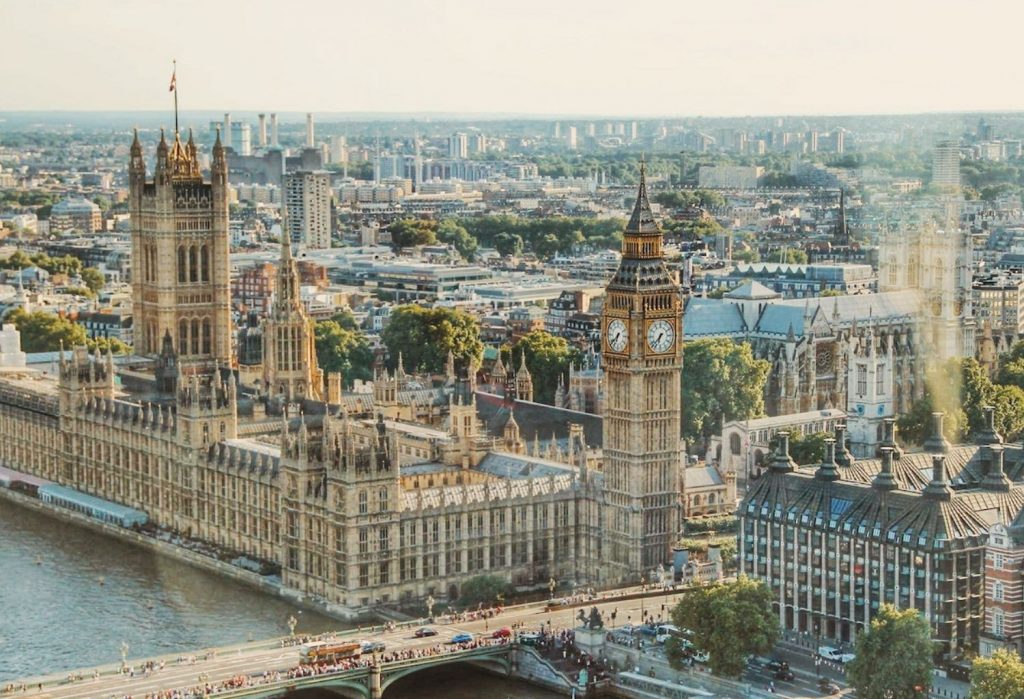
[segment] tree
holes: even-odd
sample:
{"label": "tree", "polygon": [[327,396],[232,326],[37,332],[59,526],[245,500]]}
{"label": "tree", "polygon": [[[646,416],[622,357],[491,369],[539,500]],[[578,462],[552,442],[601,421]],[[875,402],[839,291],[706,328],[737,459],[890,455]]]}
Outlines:
{"label": "tree", "polygon": [[578,363],[581,358],[579,350],[571,346],[564,338],[556,336],[542,330],[535,330],[521,338],[513,347],[503,349],[503,360],[512,372],[518,369],[520,355],[525,351],[527,367],[532,377],[535,401],[552,404],[559,376],[566,377],[570,363]]}
{"label": "tree", "polygon": [[[692,641],[695,647],[708,653],[710,667],[716,675],[739,677],[746,666],[746,658],[752,654],[766,654],[773,648],[779,635],[778,617],[772,610],[772,592],[763,582],[741,576],[733,582],[699,585],[684,596],[670,613],[675,626],[693,631]],[[677,641],[669,648],[671,664],[677,669],[681,668]]]}
{"label": "tree", "polygon": [[102,290],[105,285],[106,281],[102,272],[95,268],[91,267],[85,267],[80,274],[82,280],[91,291],[95,294]]}
{"label": "tree", "polygon": [[472,259],[478,247],[478,241],[472,236],[468,232],[465,228],[453,220],[449,219],[445,219],[438,224],[436,234],[438,240],[444,243],[452,245],[459,253],[464,258],[468,260]]}
{"label": "tree", "polygon": [[855,649],[856,658],[847,665],[847,677],[861,699],[916,699],[922,696],[919,687],[926,691],[931,687],[933,648],[929,624],[920,612],[912,608],[901,611],[889,604],[883,604],[872,620],[869,629],[858,637]]}
{"label": "tree", "polygon": [[750,345],[722,338],[698,340],[685,344],[682,373],[683,435],[687,442],[706,444],[709,437],[718,431],[724,421],[749,419],[762,416],[764,412],[764,391],[770,365],[767,361],[754,358]]}
{"label": "tree", "polygon": [[431,245],[437,242],[435,231],[436,224],[429,221],[414,219],[403,219],[392,223],[389,227],[394,247],[399,248],[411,247],[421,245]]}
{"label": "tree", "polygon": [[461,587],[459,599],[460,604],[466,608],[475,607],[482,605],[486,607],[496,604],[502,604],[506,596],[512,592],[512,586],[504,579],[495,575],[477,575],[467,580]]}
{"label": "tree", "polygon": [[521,236],[515,234],[501,233],[494,239],[494,246],[498,253],[503,256],[517,256],[521,255],[524,249],[524,242]]}
{"label": "tree", "polygon": [[350,321],[351,315],[346,313],[337,314],[329,320],[316,322],[314,328],[314,339],[318,365],[325,372],[340,372],[345,386],[351,386],[356,379],[367,380],[372,379],[373,352],[365,335],[356,329],[354,319]]}
{"label": "tree", "polygon": [[825,432],[819,432],[806,435],[800,432],[792,432],[790,438],[790,444],[789,449],[790,455],[797,464],[804,465],[821,463],[824,458],[825,450],[825,440],[833,435]]}
{"label": "tree", "polygon": [[101,338],[90,339],[85,343],[90,351],[98,349],[101,353],[106,354],[108,351],[115,355],[127,355],[131,353],[131,347],[120,339],[112,337],[99,337]]}
{"label": "tree", "polygon": [[804,250],[789,248],[781,248],[777,254],[773,253],[770,257],[770,262],[777,262],[785,264],[806,264],[808,260],[807,254]]}
{"label": "tree", "polygon": [[824,289],[818,296],[824,298],[829,297],[836,297],[846,295],[841,290],[828,288],[830,289]]}
{"label": "tree", "polygon": [[69,349],[76,346],[86,345],[88,341],[85,328],[63,317],[43,311],[27,312],[19,307],[6,315],[5,322],[14,324],[21,333],[22,350],[29,353],[55,351],[63,347]]}
{"label": "tree", "polygon": [[976,658],[973,662],[971,676],[970,699],[1024,699],[1024,663],[1017,654],[1005,649],[999,649],[990,658]]}
{"label": "tree", "polygon": [[483,344],[480,338],[478,321],[463,311],[440,307],[431,308],[415,305],[403,305],[395,309],[380,336],[389,353],[388,365],[393,368],[397,366],[398,357],[401,352],[407,370],[439,373],[444,370],[449,350],[453,352],[456,362],[461,366],[467,366],[471,360],[479,362],[483,353]]}
{"label": "tree", "polygon": [[760,261],[760,253],[755,249],[741,249],[733,251],[732,260],[749,263],[755,263]]}

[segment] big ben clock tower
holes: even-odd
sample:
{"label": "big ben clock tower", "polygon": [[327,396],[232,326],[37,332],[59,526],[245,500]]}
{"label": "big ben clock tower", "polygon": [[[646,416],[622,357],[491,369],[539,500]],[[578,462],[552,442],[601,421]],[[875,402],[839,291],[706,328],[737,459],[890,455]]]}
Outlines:
{"label": "big ben clock tower", "polygon": [[609,578],[617,580],[638,579],[669,560],[671,546],[678,531],[679,471],[682,456],[681,427],[682,307],[679,283],[664,261],[662,232],[654,220],[647,197],[643,162],[635,207],[624,233],[621,264],[607,287],[602,319],[602,349],[606,399],[603,423],[604,470],[608,509],[606,523]]}

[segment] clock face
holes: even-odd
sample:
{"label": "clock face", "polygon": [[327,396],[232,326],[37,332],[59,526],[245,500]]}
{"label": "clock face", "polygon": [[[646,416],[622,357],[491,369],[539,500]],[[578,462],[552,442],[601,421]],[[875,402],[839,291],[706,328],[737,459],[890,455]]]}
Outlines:
{"label": "clock face", "polygon": [[654,322],[648,327],[647,336],[647,342],[649,347],[653,352],[660,353],[667,352],[674,345],[674,329],[671,323],[665,320],[659,320]]}
{"label": "clock face", "polygon": [[607,329],[607,342],[610,349],[616,352],[622,352],[625,348],[627,344],[628,336],[626,324],[622,320],[614,319],[609,322]]}

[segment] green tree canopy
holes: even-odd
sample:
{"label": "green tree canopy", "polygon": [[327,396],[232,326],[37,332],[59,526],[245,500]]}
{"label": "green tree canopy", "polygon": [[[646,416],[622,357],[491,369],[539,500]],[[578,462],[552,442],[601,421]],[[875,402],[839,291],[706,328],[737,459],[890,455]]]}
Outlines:
{"label": "green tree canopy", "polygon": [[92,267],[85,267],[80,274],[82,280],[91,291],[95,294],[102,290],[105,285],[105,277],[101,271]]}
{"label": "green tree canopy", "polygon": [[477,320],[463,311],[440,307],[430,308],[417,305],[404,305],[396,308],[380,336],[389,352],[388,365],[392,368],[397,367],[398,355],[402,354],[406,370],[438,373],[443,372],[449,351],[453,352],[457,365],[463,367],[467,366],[471,360],[478,362],[484,353]]}
{"label": "green tree canopy", "polygon": [[471,260],[475,254],[478,247],[478,242],[465,228],[452,219],[444,219],[437,226],[436,233],[437,239],[442,242],[453,246],[464,259]]}
{"label": "green tree canopy", "polygon": [[101,353],[105,353],[109,352],[115,355],[127,355],[131,353],[132,349],[130,345],[117,338],[112,337],[110,338],[97,338],[88,340],[86,344],[90,350],[98,349]]}
{"label": "green tree canopy", "polygon": [[462,585],[458,602],[463,608],[475,608],[481,605],[485,607],[504,604],[504,600],[513,590],[511,584],[498,575],[476,575],[469,579]]}
{"label": "green tree canopy", "polygon": [[404,219],[393,222],[388,228],[391,234],[393,246],[398,249],[420,245],[431,245],[437,242],[435,232],[436,224],[430,221],[417,219]]}
{"label": "green tree canopy", "polygon": [[971,676],[970,699],[1024,699],[1024,663],[1017,654],[1005,649],[999,649],[990,658],[976,658],[973,662]]}
{"label": "green tree canopy", "polygon": [[817,464],[823,462],[825,451],[825,440],[833,436],[828,432],[818,432],[806,435],[800,432],[796,431],[790,433],[789,452],[794,461],[801,465]]}
{"label": "green tree canopy", "polygon": [[[671,611],[672,622],[693,632],[692,642],[699,649],[709,653],[709,665],[715,674],[728,677],[739,677],[746,666],[746,658],[752,654],[766,654],[773,648],[779,635],[778,619],[771,606],[772,598],[770,589],[762,582],[741,576],[733,582],[700,585],[685,595]],[[668,647],[670,663],[679,670],[680,658],[677,640]]]}
{"label": "green tree canopy", "polygon": [[552,404],[560,375],[566,381],[570,363],[579,363],[582,354],[564,339],[542,330],[534,330],[523,337],[510,348],[506,347],[502,349],[503,361],[511,371],[518,370],[520,357],[525,352],[527,367],[532,376],[535,401]]}
{"label": "green tree canopy", "polygon": [[345,312],[336,315],[328,320],[315,322],[314,331],[318,366],[326,372],[340,372],[345,386],[351,387],[355,379],[368,380],[372,378],[373,352],[365,335],[357,329],[350,313]]}
{"label": "green tree canopy", "polygon": [[764,412],[764,391],[769,369],[768,361],[754,358],[750,345],[721,338],[696,340],[685,344],[682,375],[683,415],[683,436],[689,444],[706,444],[711,435],[717,433],[724,421],[748,419],[762,416]]}
{"label": "green tree canopy", "polygon": [[847,677],[861,699],[918,699],[921,695],[919,687],[926,691],[931,687],[933,647],[929,625],[921,613],[914,609],[899,610],[885,603],[872,620],[869,629],[858,637],[855,649],[856,658],[847,665]]}
{"label": "green tree canopy", "polygon": [[62,346],[67,349],[77,346],[87,345],[88,340],[84,327],[58,315],[42,311],[27,313],[19,307],[6,315],[5,322],[15,324],[21,334],[22,350],[29,353],[55,351]]}

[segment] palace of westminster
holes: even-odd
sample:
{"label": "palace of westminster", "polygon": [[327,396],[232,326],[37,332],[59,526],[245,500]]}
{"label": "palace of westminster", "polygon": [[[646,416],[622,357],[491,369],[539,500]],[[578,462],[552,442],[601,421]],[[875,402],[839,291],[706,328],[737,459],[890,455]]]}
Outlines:
{"label": "palace of westminster", "polygon": [[[438,381],[397,370],[377,376],[371,394],[343,392],[341,376],[319,370],[288,236],[283,239],[275,299],[256,335],[262,344],[262,378],[248,387],[237,378],[230,303],[227,158],[218,136],[208,180],[200,171],[195,143],[175,135],[170,145],[162,135],[151,180],[136,135],[129,165],[135,355],[117,360],[75,348],[61,354],[57,377],[16,366],[0,367],[0,464],[147,512],[153,525],[282,567],[282,584],[355,616],[381,604],[410,603],[432,595],[455,600],[464,581],[482,573],[495,574],[524,589],[550,581],[598,586],[636,581],[669,563],[690,499],[685,446],[680,438],[684,308],[696,331],[724,321],[700,299],[688,299],[665,259],[662,234],[649,206],[643,177],[623,239],[621,264],[608,285],[601,318],[600,416],[534,402],[531,373],[497,366],[485,379],[478,365],[457,367],[452,359]],[[786,627],[850,637],[863,627],[879,600],[915,598],[913,571],[903,594],[898,573],[871,578],[857,531],[842,530],[847,510],[873,530],[908,510],[927,521],[928,542],[887,546],[884,532],[866,550],[928,568],[919,585],[946,584],[934,571],[977,560],[984,522],[968,512],[986,497],[951,494],[944,466],[915,462],[856,461],[843,447],[819,471],[798,468],[781,452],[741,503],[740,568],[765,580],[777,591],[780,619]],[[773,364],[769,383],[789,412],[866,404],[851,412],[851,426],[887,445],[882,418],[904,408],[923,392],[923,355],[957,356],[980,344],[970,317],[967,237],[924,230],[899,236],[882,258],[883,290],[872,303],[830,299],[794,309],[750,295],[734,297],[739,333]],[[1005,475],[991,476],[989,467],[1003,451],[987,447],[949,452],[961,486],[981,488],[1007,525],[1024,506],[1024,468],[1007,449]],[[938,622],[939,635],[952,644],[977,639],[984,611],[969,601]],[[730,512],[736,500],[736,474],[725,471],[704,498]],[[942,527],[961,528],[970,550],[955,559],[959,535]],[[925,325],[910,302],[933,315]],[[890,506],[870,507],[862,503],[876,497]]]}

